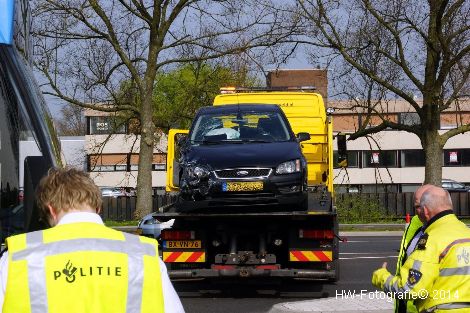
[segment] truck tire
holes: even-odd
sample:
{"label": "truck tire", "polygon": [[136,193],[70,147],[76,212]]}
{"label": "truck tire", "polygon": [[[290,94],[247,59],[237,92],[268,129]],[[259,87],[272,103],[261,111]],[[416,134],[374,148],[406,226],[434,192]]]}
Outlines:
{"label": "truck tire", "polygon": [[337,259],[333,261],[333,267],[335,271],[335,276],[332,278],[328,280],[331,282],[338,282],[340,278],[340,264],[339,259]]}

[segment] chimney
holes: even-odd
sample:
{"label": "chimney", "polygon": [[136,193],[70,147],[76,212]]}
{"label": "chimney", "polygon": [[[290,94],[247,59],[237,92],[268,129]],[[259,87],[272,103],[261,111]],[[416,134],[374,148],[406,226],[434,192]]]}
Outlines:
{"label": "chimney", "polygon": [[328,83],[327,78],[327,69],[300,69],[298,70],[276,70],[268,72],[267,81],[267,87],[292,87],[311,86],[315,87],[317,92],[321,94],[324,99],[325,103],[327,99],[327,87]]}

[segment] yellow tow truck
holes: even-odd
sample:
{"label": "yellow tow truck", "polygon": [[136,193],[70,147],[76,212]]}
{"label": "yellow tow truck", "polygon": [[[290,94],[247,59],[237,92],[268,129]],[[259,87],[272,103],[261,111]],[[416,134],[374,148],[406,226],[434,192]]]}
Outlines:
{"label": "yellow tow truck", "polygon": [[[212,107],[202,108],[195,117],[190,130],[170,129],[168,139],[167,172],[166,191],[179,192],[178,201],[155,214],[158,220],[175,220],[172,228],[163,231],[160,238],[163,258],[171,278],[274,277],[304,278],[335,281],[339,279],[339,244],[337,216],[333,199],[333,132],[331,113],[325,107],[322,97],[312,88],[233,88],[221,88],[221,94],[216,97]],[[346,151],[339,151],[340,161],[345,158]],[[345,142],[343,137],[337,141]]]}

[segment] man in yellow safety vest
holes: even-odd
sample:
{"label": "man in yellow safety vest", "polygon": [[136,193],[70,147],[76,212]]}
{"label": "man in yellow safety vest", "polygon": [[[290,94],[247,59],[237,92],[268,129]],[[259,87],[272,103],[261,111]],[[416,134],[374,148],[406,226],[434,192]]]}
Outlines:
{"label": "man in yellow safety vest", "polygon": [[[401,242],[400,249],[396,269],[396,274],[397,276],[400,272],[401,267],[414,250],[419,239],[423,233],[422,228],[423,224],[420,220],[418,215],[414,215],[409,224],[406,228]],[[395,313],[416,313],[418,312],[412,300],[400,299],[395,299],[395,303],[394,310]],[[414,203],[415,213],[419,208],[420,200],[423,193],[431,187],[433,186],[428,184],[419,187],[414,194]]]}
{"label": "man in yellow safety vest", "polygon": [[389,273],[386,267],[387,263],[373,273],[372,282],[375,286],[394,296],[399,299],[413,299],[419,312],[436,312],[457,313],[470,312],[470,229],[463,223],[459,221],[452,211],[452,203],[449,193],[440,187],[433,186],[423,193],[417,213],[423,224],[423,234],[419,239],[415,249],[401,268],[399,274],[395,276]]}
{"label": "man in yellow safety vest", "polygon": [[120,232],[105,226],[98,214],[102,205],[101,194],[98,188],[87,174],[74,168],[49,170],[49,174],[41,180],[37,190],[37,201],[44,218],[54,227],[44,230],[9,237],[6,242],[8,250],[0,260],[0,305],[3,313],[53,313],[98,312],[103,313],[146,312],[164,312],[179,313],[184,311],[179,298],[169,280],[164,264],[159,257],[157,240]]}

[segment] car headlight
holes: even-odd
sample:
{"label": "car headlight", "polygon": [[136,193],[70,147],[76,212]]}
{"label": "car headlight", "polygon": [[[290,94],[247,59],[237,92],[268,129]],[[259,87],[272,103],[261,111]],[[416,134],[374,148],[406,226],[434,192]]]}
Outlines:
{"label": "car headlight", "polygon": [[300,159],[295,159],[297,160],[294,160],[282,163],[276,168],[276,173],[279,174],[288,174],[298,172],[300,172],[301,168],[301,164]]}
{"label": "car headlight", "polygon": [[195,176],[200,179],[204,178],[209,176],[209,172],[206,168],[202,167],[196,166],[193,171],[194,176]]}
{"label": "car headlight", "polygon": [[210,173],[205,167],[200,166],[196,166],[194,167],[188,168],[188,174],[189,178],[199,180],[208,177]]}

